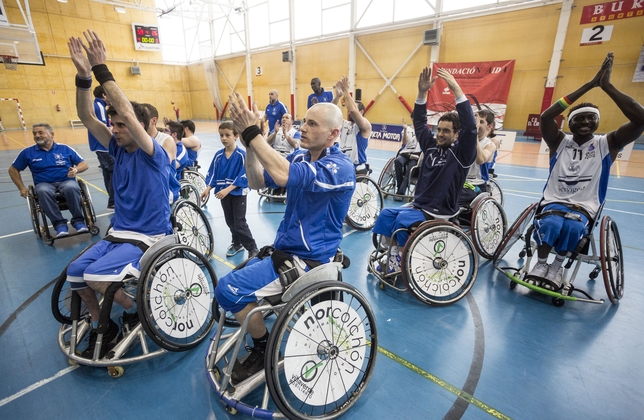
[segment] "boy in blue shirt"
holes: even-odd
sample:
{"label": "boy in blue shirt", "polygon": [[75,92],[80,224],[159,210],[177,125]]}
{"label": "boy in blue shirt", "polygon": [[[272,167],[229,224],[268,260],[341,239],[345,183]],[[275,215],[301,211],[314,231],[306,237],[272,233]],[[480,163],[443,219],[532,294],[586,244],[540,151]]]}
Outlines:
{"label": "boy in blue shirt", "polygon": [[206,176],[207,189],[200,195],[203,202],[213,187],[215,197],[220,199],[226,223],[230,229],[233,241],[227,250],[226,257],[232,257],[245,248],[248,252],[249,258],[254,257],[258,252],[256,243],[252,236],[246,220],[246,196],[249,190],[245,167],[246,154],[244,150],[237,147],[236,142],[238,135],[231,122],[222,122],[219,127],[220,139],[224,147],[215,154]]}

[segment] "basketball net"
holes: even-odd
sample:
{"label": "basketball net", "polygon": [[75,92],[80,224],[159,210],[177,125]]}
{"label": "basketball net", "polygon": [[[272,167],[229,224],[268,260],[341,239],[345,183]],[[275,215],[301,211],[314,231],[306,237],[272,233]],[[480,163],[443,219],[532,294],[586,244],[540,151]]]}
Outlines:
{"label": "basketball net", "polygon": [[10,70],[17,71],[18,67],[18,57],[16,56],[4,56],[3,54],[2,58],[4,65],[7,70]]}

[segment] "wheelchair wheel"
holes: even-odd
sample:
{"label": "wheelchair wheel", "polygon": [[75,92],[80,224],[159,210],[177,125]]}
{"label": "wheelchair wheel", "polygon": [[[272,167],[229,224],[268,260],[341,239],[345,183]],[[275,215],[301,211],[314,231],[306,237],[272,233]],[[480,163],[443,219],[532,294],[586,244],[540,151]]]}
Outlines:
{"label": "wheelchair wheel", "polygon": [[78,178],[78,182],[81,192],[81,201],[82,209],[85,219],[85,221],[89,229],[90,233],[94,236],[100,233],[100,228],[96,224],[96,215],[93,206],[90,192],[88,187],[86,183],[79,179]]}
{"label": "wheelchair wheel", "polygon": [[[57,278],[52,291],[51,302],[52,315],[59,323],[64,324],[71,325],[71,289],[68,281],[66,281],[67,277],[67,270],[68,264]],[[81,319],[89,313],[84,303],[81,302],[80,317]],[[93,243],[85,248],[70,261],[70,264],[90,248],[97,243]],[[101,298],[100,294],[97,291],[97,298],[100,302]]]}
{"label": "wheelchair wheel", "polygon": [[488,260],[492,258],[507,230],[507,221],[505,213],[500,203],[491,197],[486,197],[478,202],[472,211],[471,230],[472,241],[475,248],[480,255]]}
{"label": "wheelchair wheel", "polygon": [[[200,172],[192,170],[183,170],[183,179],[194,185],[198,191],[199,195],[205,191],[207,186],[206,183],[205,178]],[[201,204],[201,207],[203,207],[207,204],[210,194],[209,194]]]}
{"label": "wheelchair wheel", "polygon": [[219,315],[219,311],[214,294],[217,279],[215,273],[205,256],[188,246],[180,244],[166,247],[161,249],[142,272],[137,292],[137,305],[142,326],[146,333],[156,344],[169,351],[185,351],[198,345],[206,338]]}
{"label": "wheelchair wheel", "polygon": [[356,187],[351,199],[351,203],[346,218],[347,224],[358,230],[368,230],[373,227],[378,216],[384,205],[383,197],[378,186],[371,178],[364,176],[358,176],[356,182]]}
{"label": "wheelchair wheel", "polygon": [[36,198],[35,193],[33,186],[28,186],[29,194],[27,198],[27,202],[30,215],[34,232],[38,237],[42,237],[42,234],[40,228],[38,207],[36,202]]}
{"label": "wheelchair wheel", "polygon": [[395,167],[394,162],[396,157],[393,157],[388,160],[383,169],[379,177],[378,181],[378,185],[382,192],[384,199],[390,194],[396,194],[396,186]]}
{"label": "wheelchair wheel", "polygon": [[507,231],[500,244],[493,256],[495,262],[501,259],[524,234],[529,225],[532,221],[536,212],[538,203],[533,203],[526,208],[519,216]]}
{"label": "wheelchair wheel", "polygon": [[622,247],[618,229],[614,221],[607,215],[602,218],[600,229],[600,257],[602,273],[607,294],[611,303],[616,304],[623,297],[624,289],[624,265]]}
{"label": "wheelchair wheel", "polygon": [[211,227],[205,215],[198,205],[189,200],[180,200],[175,203],[172,214],[176,220],[177,226],[177,230],[181,243],[188,245],[194,248],[202,254],[209,258],[212,254],[214,246],[214,239]]}
{"label": "wheelchair wheel", "polygon": [[412,294],[418,299],[424,303],[432,305],[445,305],[453,303],[464,297],[474,284],[478,269],[478,259],[475,254],[474,246],[468,236],[459,228],[451,223],[443,221],[433,221],[421,225],[409,238],[403,250],[402,259],[402,276]]}
{"label": "wheelchair wheel", "polygon": [[[362,394],[373,372],[378,348],[376,320],[369,303],[359,291],[351,285],[334,280],[317,283],[303,290],[288,302],[277,318],[267,343],[265,373],[269,392],[278,409],[289,419],[321,418],[333,419],[347,412]],[[330,300],[320,300],[321,295],[330,293],[334,297]]]}
{"label": "wheelchair wheel", "polygon": [[496,200],[502,207],[504,203],[504,195],[499,183],[494,178],[490,178],[488,182],[488,188],[492,198]]}
{"label": "wheelchair wheel", "polygon": [[190,201],[194,203],[200,207],[200,197],[199,192],[195,186],[186,180],[182,180],[180,183],[179,199]]}

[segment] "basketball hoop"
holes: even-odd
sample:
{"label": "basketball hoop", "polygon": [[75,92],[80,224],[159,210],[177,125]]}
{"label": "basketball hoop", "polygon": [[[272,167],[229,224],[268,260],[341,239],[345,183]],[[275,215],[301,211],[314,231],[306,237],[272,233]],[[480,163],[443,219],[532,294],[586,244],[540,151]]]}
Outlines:
{"label": "basketball hoop", "polygon": [[10,56],[2,55],[1,57],[3,62],[6,69],[9,70],[17,71],[18,67],[18,57],[16,56]]}

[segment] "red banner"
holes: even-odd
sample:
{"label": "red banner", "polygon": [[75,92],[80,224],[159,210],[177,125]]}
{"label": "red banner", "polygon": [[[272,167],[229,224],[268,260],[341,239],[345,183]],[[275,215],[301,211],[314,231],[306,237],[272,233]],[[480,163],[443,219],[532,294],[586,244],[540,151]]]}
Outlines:
{"label": "red banner", "polygon": [[586,6],[583,8],[580,23],[581,24],[595,23],[621,19],[635,17],[644,16],[644,0],[620,0],[609,2]]}
{"label": "red banner", "polygon": [[[435,63],[432,68],[432,75],[437,75],[437,68],[443,68],[452,74],[472,105],[476,109],[488,108],[496,115],[496,129],[502,128],[514,68],[515,60],[508,61],[453,63]],[[433,125],[437,124],[438,119],[443,113],[454,109],[454,96],[443,79],[438,78],[428,93],[427,105],[429,122]]]}

